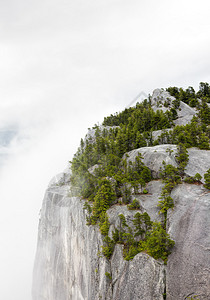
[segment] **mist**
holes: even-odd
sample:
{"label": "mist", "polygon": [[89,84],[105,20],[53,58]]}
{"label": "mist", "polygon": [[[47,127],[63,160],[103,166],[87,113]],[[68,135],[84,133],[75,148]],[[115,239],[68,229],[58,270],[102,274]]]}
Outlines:
{"label": "mist", "polygon": [[172,86],[193,87],[198,90],[199,82],[210,82],[210,63],[209,59],[210,45],[210,22],[208,14],[210,6],[209,1],[148,1],[136,1],[118,0],[98,1],[94,0],[84,1],[47,0],[43,1],[10,0],[0,2],[0,44],[1,58],[0,62],[1,100],[0,132],[7,132],[0,139],[0,197],[1,201],[0,220],[0,234],[1,238],[0,257],[1,262],[0,275],[1,286],[0,297],[5,300],[30,300],[33,266],[37,240],[39,213],[46,188],[51,178],[66,168],[88,128],[103,121],[103,117],[124,109],[140,92],[151,93],[156,88]]}

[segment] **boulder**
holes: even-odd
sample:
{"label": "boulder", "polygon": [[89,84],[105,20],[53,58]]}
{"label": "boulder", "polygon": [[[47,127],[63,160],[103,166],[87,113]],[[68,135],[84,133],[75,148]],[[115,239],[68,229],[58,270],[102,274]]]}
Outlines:
{"label": "boulder", "polygon": [[[170,95],[170,93],[162,89],[155,89],[153,92],[151,99],[151,106],[154,111],[161,110],[165,112],[173,107],[172,102],[177,99],[176,98]],[[181,101],[180,100],[180,105],[178,109],[177,110],[178,117],[174,122],[175,125],[185,125],[191,121],[194,115],[196,115],[197,111],[196,110],[185,103]]]}
{"label": "boulder", "polygon": [[[143,163],[151,170],[153,178],[160,178],[160,169],[163,165],[162,166],[163,161],[176,167],[177,167],[177,165],[175,157],[177,153],[177,145],[165,144],[163,145],[159,145],[151,147],[144,147],[130,151],[124,157],[125,159],[127,155],[127,160],[130,161],[134,162],[136,157],[140,154],[142,155],[143,159]],[[169,152],[171,152],[170,156]]]}
{"label": "boulder", "polygon": [[[177,156],[177,145],[165,144],[163,145],[159,145],[151,147],[144,147],[130,151],[123,157],[126,158],[127,156],[127,160],[134,162],[136,157],[141,154],[143,158],[143,163],[151,170],[153,178],[160,178],[160,169],[163,165],[162,166],[163,161],[176,167],[177,167],[176,154]],[[185,170],[185,174],[189,176],[194,176],[197,172],[203,177],[201,181],[204,182],[204,175],[210,167],[210,150],[201,150],[197,148],[191,148],[187,149],[189,156],[189,160]]]}

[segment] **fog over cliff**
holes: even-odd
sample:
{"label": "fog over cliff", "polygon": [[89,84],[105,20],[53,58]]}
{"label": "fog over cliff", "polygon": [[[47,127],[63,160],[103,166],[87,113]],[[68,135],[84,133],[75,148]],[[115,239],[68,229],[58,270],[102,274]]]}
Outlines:
{"label": "fog over cliff", "polygon": [[210,46],[209,29],[209,1],[203,0],[198,2],[186,1],[139,1],[116,0],[100,1],[93,0],[85,1],[48,0],[44,1],[9,0],[0,2],[0,43],[1,57],[0,66],[1,96],[0,107],[1,111],[0,132],[8,132],[0,140],[0,197],[1,201],[0,220],[0,234],[1,238],[0,257],[1,262],[0,275],[1,287],[0,298],[6,300],[30,300],[32,270],[36,247],[38,220],[42,199],[48,182],[53,175],[63,170],[79,144],[80,138],[84,136],[87,128],[102,120],[105,115],[121,110],[129,104],[139,92],[150,93],[155,87],[181,86],[186,87],[190,85],[198,88],[199,81],[210,82],[209,50]]}
{"label": "fog over cliff", "polygon": [[60,171],[66,167],[68,161],[76,147],[78,142],[76,137],[72,131],[70,139],[65,129],[68,124],[58,124],[57,127],[50,126],[50,127],[37,130],[36,135],[31,132],[17,132],[17,136],[13,137],[11,144],[3,147],[5,155],[1,156],[0,183],[0,194],[2,206],[1,205],[0,219],[1,225],[0,229],[1,239],[1,262],[0,279],[4,284],[1,289],[1,295],[4,295],[4,299],[10,300],[15,299],[30,299],[31,287],[31,279],[37,239],[37,228],[40,208],[45,189],[52,175]]}

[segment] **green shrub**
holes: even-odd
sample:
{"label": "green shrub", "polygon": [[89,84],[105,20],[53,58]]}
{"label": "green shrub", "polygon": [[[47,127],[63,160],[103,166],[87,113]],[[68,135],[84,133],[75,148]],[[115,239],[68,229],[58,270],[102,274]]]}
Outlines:
{"label": "green shrub", "polygon": [[125,216],[122,214],[119,215],[119,216],[121,223],[123,227],[128,227],[128,225],[127,225]]}
{"label": "green shrub", "polygon": [[105,272],[105,276],[110,280],[112,280],[112,277],[110,273],[109,272]]}
{"label": "green shrub", "polygon": [[178,167],[179,173],[182,177],[184,174],[185,167],[187,166],[187,165],[189,158],[188,152],[184,144],[183,143],[179,143],[177,147],[178,149],[178,153],[176,157],[177,163],[178,161]]}
{"label": "green shrub", "polygon": [[114,250],[114,242],[110,237],[106,236],[103,241],[104,241],[105,246],[101,246],[102,248],[102,253],[106,258],[110,259],[111,256]]}
{"label": "green shrub", "polygon": [[184,182],[189,184],[193,184],[195,181],[193,177],[189,176],[188,176],[184,178]]}
{"label": "green shrub", "polygon": [[119,240],[119,231],[116,227],[114,232],[113,230],[112,233],[112,237],[114,242],[117,243]]}
{"label": "green shrub", "polygon": [[208,189],[210,189],[210,169],[208,169],[208,170],[204,175],[205,182],[204,187]]}
{"label": "green shrub", "polygon": [[103,214],[100,216],[100,220],[99,227],[102,234],[103,235],[105,236],[108,235],[110,225],[107,214],[105,214],[107,213]]}
{"label": "green shrub", "polygon": [[[95,197],[94,198],[94,202],[92,208],[92,216],[94,216],[97,220],[101,215],[101,214],[106,212],[106,211],[110,206],[112,202],[113,202],[115,198],[115,194],[113,190],[113,188],[109,180],[107,179],[102,179],[100,182],[100,187],[97,192]],[[94,221],[95,223],[95,218]]]}
{"label": "green shrub", "polygon": [[165,229],[163,229],[162,225],[159,223],[153,223],[152,230],[153,231],[148,232],[146,236],[146,240],[144,241],[140,241],[139,244],[139,250],[144,251],[145,251],[150,255],[156,259],[161,258],[166,262],[167,260],[168,255],[171,253],[170,250],[174,245],[175,243],[172,239],[171,241],[169,234],[167,234]]}
{"label": "green shrub", "polygon": [[128,261],[134,258],[134,256],[138,254],[140,252],[137,246],[131,245],[129,248],[129,249],[124,258],[124,259]]}
{"label": "green shrub", "polygon": [[143,227],[144,223],[143,225],[143,215],[138,212],[138,214],[137,212],[134,216],[133,223],[135,227],[134,232],[134,236],[136,237],[140,236],[141,238],[145,232],[145,229]]}
{"label": "green shrub", "polygon": [[138,210],[140,208],[140,204],[139,204],[138,200],[134,199],[132,203],[128,205],[127,206],[128,210]]}
{"label": "green shrub", "polygon": [[193,176],[188,176],[184,178],[184,182],[191,184],[197,183],[201,183],[202,176],[198,173],[196,173],[195,176],[191,177]]}
{"label": "green shrub", "polygon": [[202,178],[202,176],[198,173],[196,173],[194,177],[194,178],[196,182],[200,182]]}
{"label": "green shrub", "polygon": [[83,206],[83,209],[86,210],[87,210],[88,216],[86,216],[86,219],[87,223],[85,224],[90,225],[91,225],[91,217],[92,209],[89,203],[88,205],[88,202],[85,202]]}

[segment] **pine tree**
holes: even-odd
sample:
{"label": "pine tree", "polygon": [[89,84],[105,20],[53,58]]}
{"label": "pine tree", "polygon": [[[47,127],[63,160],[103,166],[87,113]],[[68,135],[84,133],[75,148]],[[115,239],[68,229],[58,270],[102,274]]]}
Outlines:
{"label": "pine tree", "polygon": [[140,236],[142,239],[142,236],[145,232],[144,228],[142,226],[142,216],[139,212],[134,215],[133,223],[135,227],[134,233],[136,234],[133,236],[137,237]]}
{"label": "pine tree", "polygon": [[148,231],[147,236],[145,241],[139,243],[140,245],[140,249],[142,250],[146,250],[148,254],[155,258],[156,259],[161,258],[166,261],[167,257],[170,253],[170,249],[172,248],[175,243],[174,241],[170,239],[170,237],[163,228],[160,223],[153,223],[152,229],[153,230],[149,232]]}
{"label": "pine tree", "polygon": [[205,182],[204,186],[208,189],[210,189],[210,169],[208,169],[206,173],[204,175]]}

